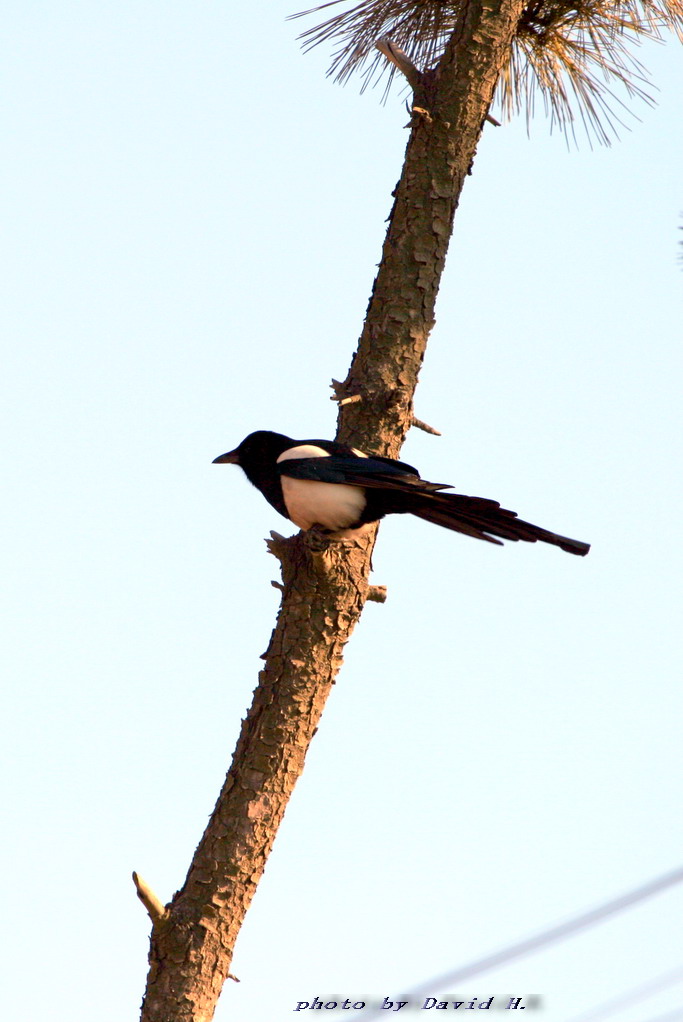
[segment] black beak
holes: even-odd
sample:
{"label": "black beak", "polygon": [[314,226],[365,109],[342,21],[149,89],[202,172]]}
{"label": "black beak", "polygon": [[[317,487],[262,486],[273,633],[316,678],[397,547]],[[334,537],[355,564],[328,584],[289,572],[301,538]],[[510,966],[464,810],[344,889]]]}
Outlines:
{"label": "black beak", "polygon": [[222,455],[214,459],[212,463],[216,464],[216,463],[239,464],[239,453],[237,449]]}

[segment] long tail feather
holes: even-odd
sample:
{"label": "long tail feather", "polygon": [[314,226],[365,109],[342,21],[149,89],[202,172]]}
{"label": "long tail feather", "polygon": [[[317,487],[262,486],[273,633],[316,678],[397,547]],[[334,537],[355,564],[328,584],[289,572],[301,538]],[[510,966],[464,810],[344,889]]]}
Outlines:
{"label": "long tail feather", "polygon": [[412,506],[411,512],[421,518],[449,529],[490,542],[501,544],[501,540],[532,542],[540,541],[557,546],[567,552],[584,557],[590,549],[589,544],[559,535],[519,519],[515,512],[501,508],[496,501],[456,494],[435,493],[426,495],[420,507]]}

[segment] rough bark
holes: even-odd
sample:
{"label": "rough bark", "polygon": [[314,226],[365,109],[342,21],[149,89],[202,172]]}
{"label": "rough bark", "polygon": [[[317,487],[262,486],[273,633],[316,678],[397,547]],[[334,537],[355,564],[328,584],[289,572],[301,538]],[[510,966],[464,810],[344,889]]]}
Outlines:
{"label": "rough bark", "polygon": [[518,0],[486,0],[464,6],[458,25],[436,70],[423,74],[414,95],[413,125],[380,262],[360,342],[345,383],[339,389],[340,396],[362,394],[362,401],[340,407],[338,438],[381,454],[397,455],[412,421],[412,401],[429,334],[433,328],[435,302],[453,227],[453,220],[465,178],[470,171],[480,133],[523,6]]}
{"label": "rough bark", "polygon": [[[228,775],[182,888],[153,927],[147,988],[141,1022],[209,1022],[229,969],[236,938],[257,885],[341,661],[343,649],[368,597],[370,564],[375,528],[355,540],[331,542],[313,533],[273,541],[271,549],[282,562],[283,599],[253,701],[242,730]],[[412,419],[413,396],[434,316],[434,307],[460,192],[472,162],[483,123],[522,8],[521,0],[475,0],[467,4],[439,66],[422,76],[414,95],[413,121],[406,158],[362,335],[346,381],[339,386],[339,397],[361,395],[360,401],[340,404],[338,438],[377,453],[397,455]]]}

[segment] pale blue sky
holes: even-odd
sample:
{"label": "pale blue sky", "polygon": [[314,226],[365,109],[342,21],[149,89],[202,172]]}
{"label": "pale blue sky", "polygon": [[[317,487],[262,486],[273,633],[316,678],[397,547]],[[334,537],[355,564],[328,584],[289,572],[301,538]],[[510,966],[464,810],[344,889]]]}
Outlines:
{"label": "pale blue sky", "polygon": [[[336,416],[327,384],[345,375],[361,326],[406,140],[403,100],[336,86],[325,78],[326,53],[300,54],[289,4],[237,5],[54,1],[6,4],[0,58],[3,393],[3,600],[7,806],[3,862],[7,1018],[111,1022],[136,1018],[146,973],[148,922],[129,877],[136,868],[166,901],[180,885],[227,768],[277,610],[276,562],[266,554],[263,537],[289,528],[236,471],[210,462],[256,427],[303,437],[332,435]],[[427,476],[503,502],[534,522],[594,544],[585,561],[542,546],[488,547],[409,518],[383,524],[375,557],[375,582],[388,585],[388,603],[366,608],[241,935],[217,1021],[279,1022],[312,997],[391,998],[427,979],[556,923],[681,865],[681,416],[681,264],[683,52],[672,40],[641,52],[661,94],[611,149],[569,149],[543,118],[486,129],[460,207],[415,410],[444,436],[410,435],[403,454]],[[580,938],[447,992],[453,996],[542,995],[544,1022],[561,1022],[680,964],[681,890],[675,890]],[[683,982],[619,1013],[620,1022],[640,1022],[683,1005]]]}

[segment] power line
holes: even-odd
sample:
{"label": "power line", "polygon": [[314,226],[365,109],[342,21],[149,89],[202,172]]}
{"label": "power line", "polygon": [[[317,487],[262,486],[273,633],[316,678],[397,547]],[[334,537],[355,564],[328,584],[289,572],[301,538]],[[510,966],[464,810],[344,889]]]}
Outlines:
{"label": "power line", "polygon": [[586,1012],[571,1018],[568,1022],[592,1022],[599,1018],[604,1018],[620,1008],[634,1004],[671,985],[683,981],[683,966],[661,975],[651,980],[598,1005]]}
{"label": "power line", "polygon": [[[679,869],[658,878],[600,906],[559,925],[453,970],[415,988],[406,994],[402,994],[400,999],[408,1001],[431,994],[435,991],[451,985],[537,951],[544,947],[567,938],[665,890],[683,882],[683,869]],[[382,1010],[378,1008],[365,1017],[365,1022],[384,1015]]]}
{"label": "power line", "polygon": [[672,1011],[662,1015],[646,1020],[646,1022],[682,1022],[683,1018],[683,1005],[682,1005]]}

